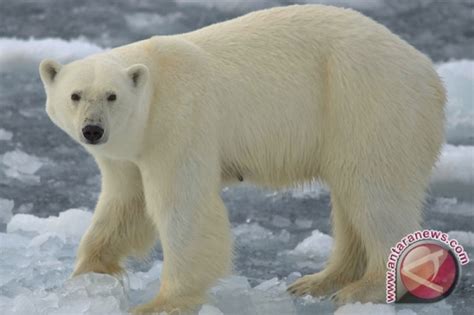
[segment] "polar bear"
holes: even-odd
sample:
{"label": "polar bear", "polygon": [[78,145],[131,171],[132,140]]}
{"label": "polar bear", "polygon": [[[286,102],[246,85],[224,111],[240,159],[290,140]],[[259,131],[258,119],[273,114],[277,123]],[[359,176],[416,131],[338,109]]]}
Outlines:
{"label": "polar bear", "polygon": [[113,49],[64,65],[48,59],[40,64],[40,73],[47,95],[46,110],[53,121],[94,156],[102,175],[102,187],[92,223],[80,243],[74,275],[90,272],[121,273],[124,258],[131,255],[144,255],[158,238],[161,242],[165,258],[159,295],[151,302],[138,308],[136,312],[187,311],[205,301],[206,290],[231,271],[232,241],[226,209],[219,193],[221,185],[243,180],[273,188],[284,187],[318,179],[327,183],[331,190],[333,230],[335,245],[326,268],[316,274],[304,276],[288,288],[295,295],[311,294],[317,296],[332,294],[337,303],[383,301],[385,266],[390,248],[405,235],[420,228],[421,209],[430,174],[443,142],[445,91],[429,59],[381,25],[355,11],[327,6],[307,5],[275,8],[256,12],[192,32],[173,36],[159,36]]}

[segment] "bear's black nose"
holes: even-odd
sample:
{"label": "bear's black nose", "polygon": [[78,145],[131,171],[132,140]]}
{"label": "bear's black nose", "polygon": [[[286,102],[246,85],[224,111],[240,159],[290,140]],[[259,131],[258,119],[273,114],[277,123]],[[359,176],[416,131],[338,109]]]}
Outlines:
{"label": "bear's black nose", "polygon": [[96,144],[102,137],[104,133],[104,129],[102,127],[95,125],[86,125],[82,130],[83,135],[85,139],[89,141],[90,144]]}

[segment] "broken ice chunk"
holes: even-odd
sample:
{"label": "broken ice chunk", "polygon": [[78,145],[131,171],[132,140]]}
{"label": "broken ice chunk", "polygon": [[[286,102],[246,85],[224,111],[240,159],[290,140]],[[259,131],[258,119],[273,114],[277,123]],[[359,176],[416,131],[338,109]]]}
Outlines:
{"label": "broken ice chunk", "polygon": [[210,305],[206,304],[202,306],[202,307],[198,314],[199,315],[224,315],[217,307]]}
{"label": "broken ice chunk", "polygon": [[19,150],[7,152],[3,155],[3,163],[11,169],[19,172],[20,173],[32,175],[41,168],[43,164],[38,157],[31,155]]}
{"label": "broken ice chunk", "polygon": [[286,281],[287,285],[291,284],[301,277],[303,275],[299,272],[293,272],[291,273],[287,276],[287,277]]}
{"label": "broken ice chunk", "polygon": [[219,285],[212,289],[212,291],[218,292],[216,291],[221,291],[230,290],[228,291],[237,290],[247,290],[251,288],[247,278],[242,276],[233,275],[220,280],[219,281]]}
{"label": "broken ice chunk", "polygon": [[26,204],[21,204],[17,209],[17,213],[29,213],[33,210],[34,206],[34,204],[32,203],[24,203]]}
{"label": "broken ice chunk", "polygon": [[89,273],[70,279],[65,283],[60,294],[60,308],[57,313],[67,313],[81,314],[85,312],[103,314],[117,314],[121,313],[128,308],[128,302],[123,288],[118,279],[109,275],[92,273]]}
{"label": "broken ice chunk", "polygon": [[250,224],[246,223],[238,226],[233,229],[234,236],[236,237],[236,242],[237,246],[247,246],[255,248],[270,248],[278,246],[280,244],[285,243],[289,241],[291,236],[287,230],[283,230],[278,234],[274,234],[272,231],[261,226],[257,223],[252,223]]}
{"label": "broken ice chunk", "polygon": [[41,234],[33,238],[28,245],[28,250],[36,250],[40,251],[44,254],[48,254],[51,257],[55,257],[58,251],[62,249],[65,244],[65,238],[55,233],[46,232],[48,233]]}
{"label": "broken ice chunk", "polygon": [[320,199],[321,197],[329,194],[329,188],[325,185],[321,183],[317,182],[309,182],[311,183],[307,183],[295,188],[290,191],[293,198],[308,199]]}
{"label": "broken ice chunk", "polygon": [[441,155],[433,171],[431,179],[431,191],[433,195],[445,197],[457,197],[457,199],[472,202],[472,192],[474,184],[474,170],[473,166],[474,146],[457,146],[445,144],[442,150]]}
{"label": "broken ice chunk", "polygon": [[283,228],[288,227],[291,225],[291,221],[288,219],[279,215],[274,215],[272,219],[272,225],[276,227]]}
{"label": "broken ice chunk", "polygon": [[311,236],[305,239],[300,243],[296,247],[294,250],[290,251],[291,254],[302,256],[315,257],[328,257],[330,253],[332,246],[333,241],[331,236],[322,233],[318,230],[314,230]]}
{"label": "broken ice chunk", "polygon": [[429,210],[431,211],[453,215],[470,216],[474,216],[474,207],[472,204],[465,202],[460,202],[455,198],[446,198],[440,197],[436,198],[432,208]]}
{"label": "broken ice chunk", "polygon": [[160,287],[160,278],[162,267],[162,261],[157,261],[154,266],[150,268],[147,272],[129,272],[124,280],[124,285],[128,293],[130,300],[133,301],[133,306],[145,303],[154,298]]}
{"label": "broken ice chunk", "polygon": [[376,304],[370,303],[362,304],[359,302],[352,304],[347,304],[340,307],[335,311],[334,315],[352,315],[356,314],[375,315],[383,314],[390,315],[397,315],[394,307],[390,305],[382,304]]}
{"label": "broken ice chunk", "polygon": [[441,64],[437,68],[438,73],[442,77],[448,93],[448,102],[446,107],[447,125],[446,131],[448,143],[459,144],[472,144],[474,140],[474,107],[472,106],[473,96],[474,73],[473,70],[474,62],[471,60],[460,60]]}
{"label": "broken ice chunk", "polygon": [[[13,300],[5,296],[0,295],[0,314],[8,314],[9,310],[12,308]],[[1,283],[0,285],[1,287]]]}
{"label": "broken ice chunk", "polygon": [[279,281],[276,277],[263,282],[256,287],[252,291],[250,296],[258,314],[296,314],[296,310],[291,296],[286,291],[286,283]]}
{"label": "broken ice chunk", "polygon": [[301,229],[310,229],[312,226],[313,222],[312,220],[302,219],[296,219],[295,222],[296,226]]}
{"label": "broken ice chunk", "polygon": [[286,264],[290,264],[298,268],[302,268],[321,269],[330,253],[332,245],[332,238],[328,235],[324,234],[317,230],[314,230],[311,236],[305,239],[296,246],[295,249],[278,253],[279,258],[283,259]]}
{"label": "broken ice chunk", "polygon": [[467,247],[474,247],[474,234],[473,232],[459,231],[451,231],[447,233],[449,234],[450,239],[456,239],[459,243],[461,245]]}
{"label": "broken ice chunk", "polygon": [[[441,300],[441,301],[435,303],[423,304],[412,304],[410,305],[410,309],[414,311],[414,313],[418,314],[419,315],[452,315],[453,313],[452,306],[448,304],[447,304],[445,300]],[[466,314],[473,313],[468,311]],[[397,312],[397,315],[399,315],[400,312]],[[407,309],[403,310],[401,311],[407,311],[405,310]]]}
{"label": "broken ice chunk", "polygon": [[277,277],[275,277],[271,279],[263,282],[258,285],[255,287],[253,288],[255,289],[263,291],[267,291],[281,284]]}
{"label": "broken ice chunk", "polygon": [[0,128],[0,141],[10,141],[12,139],[13,135],[12,133],[4,129]]}
{"label": "broken ice chunk", "polygon": [[[29,241],[29,239],[20,235],[3,233],[0,233],[0,248],[2,252],[7,249],[14,249],[20,252],[28,245]],[[0,257],[4,257],[1,254]]]}
{"label": "broken ice chunk", "polygon": [[7,226],[7,233],[13,233],[15,232],[20,233],[33,234],[35,235],[49,232],[54,233],[64,238],[67,237],[80,238],[85,232],[90,223],[92,217],[92,213],[79,209],[70,209],[60,213],[58,217],[52,216],[45,219],[27,214],[16,214],[10,221]]}
{"label": "broken ice chunk", "polygon": [[14,298],[13,305],[13,313],[18,314],[33,314],[37,313],[37,310],[33,301],[30,297],[24,294],[20,294]]}
{"label": "broken ice chunk", "polygon": [[7,224],[11,219],[13,215],[12,211],[14,207],[14,202],[15,201],[6,199],[0,198],[0,224]]}
{"label": "broken ice chunk", "polygon": [[5,153],[1,159],[4,165],[7,166],[4,170],[5,176],[16,179],[28,184],[38,184],[40,181],[40,177],[34,175],[42,166],[43,164],[38,157],[31,155],[19,150],[11,151]]}

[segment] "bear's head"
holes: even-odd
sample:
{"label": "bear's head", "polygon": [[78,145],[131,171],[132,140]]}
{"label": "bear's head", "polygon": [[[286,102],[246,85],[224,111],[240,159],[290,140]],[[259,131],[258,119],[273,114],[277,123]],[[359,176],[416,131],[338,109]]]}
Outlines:
{"label": "bear's head", "polygon": [[122,154],[124,150],[131,150],[130,146],[134,145],[141,136],[136,132],[141,132],[147,116],[150,97],[149,78],[149,72],[147,66],[140,64],[136,64],[129,67],[123,67],[119,63],[101,58],[88,58],[63,65],[51,60],[43,60],[39,67],[40,76],[44,84],[47,98],[46,105],[46,111],[53,122],[92,153],[106,154],[115,157]]}

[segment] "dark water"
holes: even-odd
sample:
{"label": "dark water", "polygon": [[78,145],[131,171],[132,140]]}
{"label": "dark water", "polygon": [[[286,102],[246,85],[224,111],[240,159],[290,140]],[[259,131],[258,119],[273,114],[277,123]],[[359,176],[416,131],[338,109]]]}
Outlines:
{"label": "dark water", "polygon": [[[0,0],[0,37],[57,37],[68,39],[84,36],[94,42],[107,46],[115,46],[146,38],[153,35],[165,35],[185,32],[238,16],[251,10],[263,8],[305,2],[278,0],[256,1],[246,1],[247,5],[239,5],[237,1],[223,0],[218,8],[196,4],[179,5],[172,0],[93,1],[55,0],[27,1],[21,0]],[[474,36],[472,9],[474,9],[474,2],[470,0],[359,0],[349,1],[341,1],[361,11],[387,27],[436,61],[467,58],[473,60],[474,54],[472,43]],[[145,26],[141,27],[131,25],[130,18],[140,14]],[[154,19],[153,15],[167,16],[172,18],[159,20]],[[227,7],[231,9],[220,10],[219,7]],[[342,3],[336,0],[332,3]]]}

